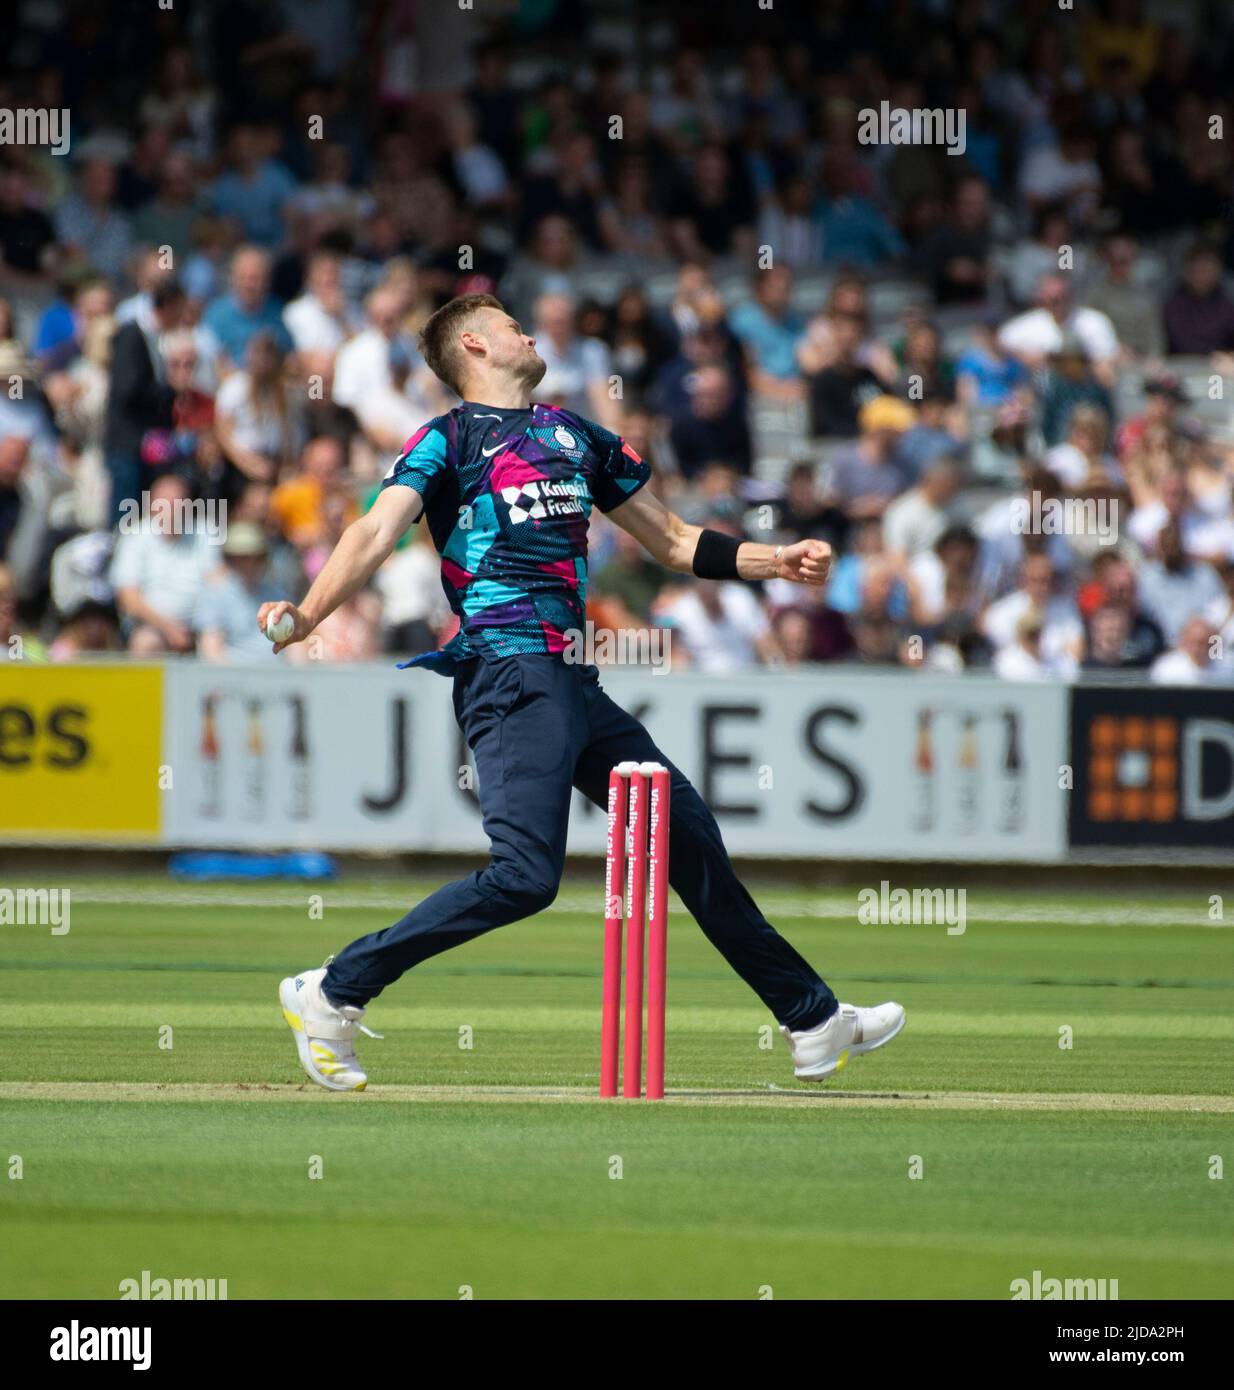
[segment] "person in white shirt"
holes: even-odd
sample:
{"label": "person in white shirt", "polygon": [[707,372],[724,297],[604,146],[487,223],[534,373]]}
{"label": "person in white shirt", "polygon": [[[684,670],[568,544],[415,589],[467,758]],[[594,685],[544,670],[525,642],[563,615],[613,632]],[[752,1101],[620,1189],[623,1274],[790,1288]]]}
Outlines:
{"label": "person in white shirt", "polygon": [[[333,398],[336,404],[358,410],[366,393],[391,384],[390,350],[397,340],[415,364],[411,376],[442,409],[446,399],[444,391],[427,370],[412,341],[402,330],[402,316],[407,308],[404,293],[389,285],[380,285],[369,294],[366,303],[368,326],[343,345],[336,358],[333,388]],[[420,377],[427,377],[432,383],[431,391]]]}
{"label": "person in white shirt", "polygon": [[697,581],[668,603],[658,616],[673,631],[673,639],[684,642],[692,665],[705,672],[716,674],[735,672],[758,664],[776,655],[776,647],[768,619],[754,594],[742,581],[716,582]]}
{"label": "person in white shirt", "polygon": [[1040,613],[1042,622],[1041,652],[1047,663],[1078,662],[1082,656],[1084,636],[1082,622],[1078,611],[1070,599],[1054,593],[1054,572],[1049,556],[1042,554],[1030,554],[1022,561],[1019,587],[989,606],[980,620],[980,629],[998,650],[1011,647],[1018,641],[1017,625],[1025,614],[1034,610]]}
{"label": "person in white shirt", "polygon": [[930,464],[923,472],[919,484],[908,490],[887,507],[882,520],[885,545],[888,552],[912,557],[932,547],[946,529],[950,519],[950,507],[960,488],[962,471],[953,460],[943,457]]}
{"label": "person in white shirt", "polygon": [[1183,549],[1188,556],[1218,562],[1234,557],[1234,521],[1227,517],[1218,516],[1196,504],[1183,469],[1173,469],[1163,475],[1158,488],[1158,499],[1135,508],[1127,521],[1127,533],[1148,555],[1159,551],[1161,534],[1168,525],[1174,525],[1179,532]]}
{"label": "person in white shirt", "polygon": [[1166,652],[1156,659],[1149,671],[1150,682],[1161,685],[1197,685],[1229,682],[1232,678],[1230,668],[1216,655],[1220,650],[1220,638],[1207,618],[1197,617],[1189,620],[1184,626],[1174,649]]}
{"label": "person in white shirt", "polygon": [[992,665],[995,673],[1003,679],[1020,681],[1059,680],[1072,680],[1078,671],[1078,662],[1065,651],[1048,652],[1045,647],[1046,618],[1041,609],[1029,608],[1016,620],[1014,641],[996,652]]}
{"label": "person in white shirt", "polygon": [[1065,335],[1074,335],[1083,346],[1091,361],[1095,375],[1106,386],[1113,385],[1116,365],[1121,351],[1116,331],[1109,317],[1099,310],[1075,305],[1069,283],[1062,275],[1052,274],[1042,278],[1037,289],[1037,307],[1011,318],[998,332],[998,340],[1004,349],[1017,357],[1031,370],[1041,370],[1062,347]]}
{"label": "person in white shirt", "polygon": [[1045,465],[1068,491],[1077,491],[1087,486],[1108,485],[1122,486],[1125,479],[1115,457],[1109,451],[1109,418],[1101,408],[1093,405],[1081,404],[1074,408],[1067,423],[1068,435],[1067,440],[1048,449],[1044,457]]}
{"label": "person in white shirt", "polygon": [[185,481],[169,473],[151,483],[149,513],[137,528],[125,529],[123,521],[111,564],[110,579],[124,623],[128,649],[135,654],[152,655],[164,652],[191,652],[196,644],[193,622],[200,594],[208,576],[222,563],[220,549],[204,531],[186,529],[184,506],[190,495]]}
{"label": "person in white shirt", "polygon": [[323,351],[334,353],[363,326],[360,316],[347,304],[342,285],[341,258],[332,252],[317,252],[311,258],[307,270],[304,293],[285,307],[283,314],[284,322],[297,351]]}
{"label": "person in white shirt", "polygon": [[1173,521],[1162,527],[1157,539],[1157,558],[1147,560],[1139,571],[1139,592],[1144,609],[1160,626],[1168,642],[1175,643],[1190,618],[1205,611],[1223,597],[1224,589],[1216,570],[1205,561],[1191,559],[1184,550],[1179,525]]}

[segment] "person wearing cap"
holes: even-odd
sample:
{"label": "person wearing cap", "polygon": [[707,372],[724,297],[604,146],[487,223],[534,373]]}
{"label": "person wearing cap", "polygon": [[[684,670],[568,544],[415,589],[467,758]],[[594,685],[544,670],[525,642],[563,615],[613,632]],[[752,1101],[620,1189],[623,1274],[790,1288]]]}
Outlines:
{"label": "person wearing cap", "polygon": [[1031,607],[1020,614],[1015,623],[1015,639],[996,653],[992,664],[995,672],[1003,679],[1019,681],[1072,680],[1077,672],[1077,662],[1071,653],[1048,649],[1044,641],[1047,623],[1044,611],[1038,607]]}
{"label": "person wearing cap", "polygon": [[1081,405],[1097,406],[1109,420],[1114,416],[1114,403],[1106,384],[1100,377],[1083,339],[1077,334],[1069,331],[1063,334],[1049,359],[1049,367],[1040,399],[1040,425],[1043,441],[1048,449],[1066,441],[1073,412]]}
{"label": "person wearing cap", "polygon": [[193,624],[199,635],[199,654],[209,661],[253,661],[269,655],[270,645],[256,623],[261,604],[276,600],[279,590],[270,577],[268,543],[263,529],[253,522],[241,521],[230,524],[222,549],[223,565],[209,576],[202,588],[195,608]]}
{"label": "person wearing cap", "polygon": [[861,408],[858,419],[860,436],[855,444],[837,454],[832,461],[826,496],[853,519],[881,516],[889,502],[906,489],[910,479],[900,457],[901,436],[916,422],[916,412],[907,403],[889,395],[882,395],[868,402]]}

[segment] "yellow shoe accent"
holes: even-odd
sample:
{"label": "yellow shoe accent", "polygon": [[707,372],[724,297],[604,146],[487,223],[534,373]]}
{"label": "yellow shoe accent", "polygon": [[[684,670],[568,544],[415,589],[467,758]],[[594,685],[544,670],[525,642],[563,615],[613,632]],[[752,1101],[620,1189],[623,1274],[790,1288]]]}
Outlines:
{"label": "yellow shoe accent", "polygon": [[845,1066],[850,1055],[847,1050],[840,1055],[835,1068],[835,1073],[841,1071]]}
{"label": "yellow shoe accent", "polygon": [[293,1029],[297,1031],[303,1032],[303,1026],[299,1017],[293,1014],[288,1009],[284,1008],[282,1010],[284,1018]]}
{"label": "yellow shoe accent", "polygon": [[366,1088],[367,1082],[365,1081],[356,1085],[353,1089],[356,1091],[364,1091]]}

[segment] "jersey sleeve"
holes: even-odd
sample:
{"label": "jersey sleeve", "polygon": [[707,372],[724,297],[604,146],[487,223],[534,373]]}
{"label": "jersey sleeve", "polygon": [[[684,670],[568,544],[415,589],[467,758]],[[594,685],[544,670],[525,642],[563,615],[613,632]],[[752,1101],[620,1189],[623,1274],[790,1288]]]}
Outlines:
{"label": "jersey sleeve", "polygon": [[382,480],[381,487],[404,486],[410,487],[420,494],[426,511],[432,497],[440,485],[447,466],[447,439],[446,420],[444,416],[431,420],[407,440],[401,453]]}
{"label": "jersey sleeve", "polygon": [[625,501],[641,488],[651,478],[651,467],[621,436],[592,423],[590,432],[597,455],[597,464],[591,487],[593,499],[602,512],[607,513]]}

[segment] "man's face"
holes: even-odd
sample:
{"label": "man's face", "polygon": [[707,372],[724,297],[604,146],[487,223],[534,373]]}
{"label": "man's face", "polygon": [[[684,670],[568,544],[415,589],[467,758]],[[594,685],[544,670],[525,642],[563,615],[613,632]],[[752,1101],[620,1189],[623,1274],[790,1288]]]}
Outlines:
{"label": "man's face", "polygon": [[487,351],[483,359],[469,355],[472,371],[478,367],[487,375],[503,375],[532,388],[544,377],[547,366],[537,351],[535,337],[524,332],[520,324],[503,310],[483,308],[475,315],[472,326],[462,332],[464,341],[471,339],[482,342]]}
{"label": "man's face", "polygon": [[1196,256],[1185,268],[1185,280],[1194,293],[1201,295],[1211,294],[1217,287],[1221,278],[1221,264],[1215,256],[1208,254]]}
{"label": "man's face", "polygon": [[237,299],[244,305],[252,307],[260,305],[265,299],[268,287],[268,267],[264,257],[254,253],[245,253],[237,257],[233,265],[232,278],[232,289]]}
{"label": "man's face", "polygon": [[1025,561],[1023,569],[1023,588],[1036,607],[1043,607],[1050,596],[1052,573],[1052,566],[1047,556],[1034,556]]}
{"label": "man's face", "polygon": [[1069,315],[1071,307],[1070,292],[1065,282],[1060,279],[1051,277],[1044,282],[1041,288],[1039,297],[1041,305],[1048,310],[1060,321]]}

